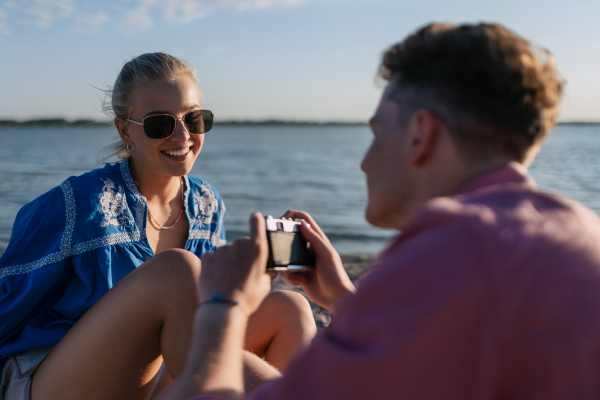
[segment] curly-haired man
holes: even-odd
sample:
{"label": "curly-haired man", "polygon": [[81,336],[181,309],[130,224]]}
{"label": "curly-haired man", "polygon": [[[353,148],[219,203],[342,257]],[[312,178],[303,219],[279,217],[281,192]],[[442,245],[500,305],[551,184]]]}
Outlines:
{"label": "curly-haired man", "polygon": [[[500,25],[467,25],[433,24],[423,28],[390,49],[384,56],[379,74],[389,82],[370,124],[375,137],[361,165],[368,182],[367,220],[373,225],[400,230],[356,290],[345,274],[338,255],[313,219],[306,213],[289,210],[285,217],[304,218],[302,232],[318,254],[316,272],[286,276],[290,282],[300,284],[311,299],[332,311],[336,319],[287,370],[285,376],[264,384],[248,396],[252,399],[527,399],[599,399],[600,395],[600,223],[596,214],[572,200],[538,191],[526,170],[554,125],[564,82],[555,69],[552,56]],[[196,337],[186,372],[167,395],[182,398],[201,392],[197,400],[243,395],[241,346],[247,314],[253,311],[269,288],[264,269],[267,250],[263,220],[256,214],[251,219],[252,236],[204,257],[199,292],[205,302],[197,310]],[[217,293],[239,304],[210,301]]]}

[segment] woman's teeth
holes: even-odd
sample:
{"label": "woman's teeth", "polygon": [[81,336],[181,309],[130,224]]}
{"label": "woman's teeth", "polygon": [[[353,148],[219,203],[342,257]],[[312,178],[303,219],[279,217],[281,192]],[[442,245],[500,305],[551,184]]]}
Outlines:
{"label": "woman's teeth", "polygon": [[190,150],[188,147],[187,149],[175,151],[165,150],[164,153],[165,153],[172,156],[182,156],[188,153]]}

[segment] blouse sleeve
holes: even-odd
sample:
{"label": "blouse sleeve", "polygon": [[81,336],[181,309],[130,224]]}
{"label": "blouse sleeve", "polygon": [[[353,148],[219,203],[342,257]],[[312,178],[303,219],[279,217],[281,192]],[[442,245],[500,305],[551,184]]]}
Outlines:
{"label": "blouse sleeve", "polygon": [[72,239],[75,220],[75,207],[73,193],[69,180],[50,191],[24,206],[17,215],[7,249],[0,259],[0,358],[10,352],[10,344],[20,333],[28,319],[48,309],[54,302],[60,292],[58,288],[65,282],[71,272]]}
{"label": "blouse sleeve", "polygon": [[190,226],[189,239],[192,239],[187,243],[191,246],[187,249],[193,252],[199,257],[203,254],[209,252],[213,252],[219,247],[226,244],[226,235],[224,223],[226,212],[226,208],[220,195],[215,188],[203,180],[193,177],[189,177],[191,188],[189,195],[188,206],[190,213],[189,218]]}
{"label": "blouse sleeve", "polygon": [[218,222],[217,226],[218,226],[215,236],[216,239],[213,244],[216,247],[213,251],[217,248],[226,244],[226,233],[224,224],[224,220],[226,215],[226,209],[222,199],[219,194],[218,196],[219,205],[218,210]]}

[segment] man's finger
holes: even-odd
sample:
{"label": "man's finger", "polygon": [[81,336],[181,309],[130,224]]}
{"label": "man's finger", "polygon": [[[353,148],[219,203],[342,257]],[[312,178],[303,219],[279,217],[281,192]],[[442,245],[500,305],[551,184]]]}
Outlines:
{"label": "man's finger", "polygon": [[331,251],[329,248],[329,243],[327,239],[322,237],[319,233],[314,230],[311,224],[310,227],[307,222],[303,221],[301,226],[301,230],[304,238],[308,241],[313,248],[317,255],[320,254],[324,254]]}
{"label": "man's finger", "polygon": [[309,213],[302,211],[293,210],[289,210],[284,213],[283,217],[296,219],[299,218],[303,219],[309,223],[315,232],[323,238],[328,240],[326,236],[319,226]]}
{"label": "man's finger", "polygon": [[250,220],[250,237],[253,242],[266,242],[266,230],[265,221],[263,216],[260,212],[256,212],[251,215]]}

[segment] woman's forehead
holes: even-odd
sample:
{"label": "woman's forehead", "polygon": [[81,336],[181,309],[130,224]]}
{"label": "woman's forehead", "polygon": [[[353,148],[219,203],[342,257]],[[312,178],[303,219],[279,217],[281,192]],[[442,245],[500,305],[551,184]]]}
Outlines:
{"label": "woman's forehead", "polygon": [[186,111],[190,109],[199,108],[201,104],[201,95],[198,87],[196,83],[191,77],[186,76],[182,76],[173,81],[163,80],[154,80],[143,83],[137,89],[132,104],[132,112],[153,113],[160,111],[171,113],[178,113]]}

